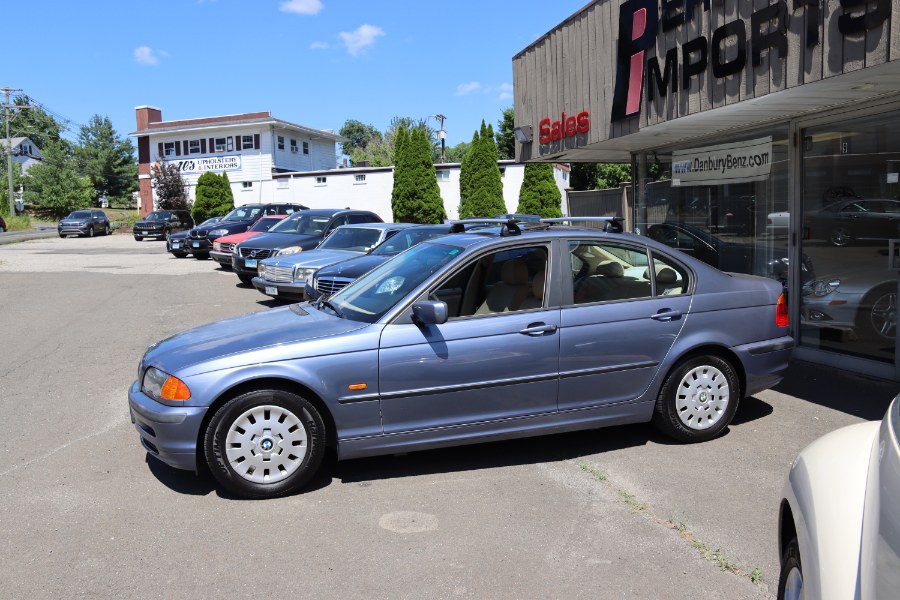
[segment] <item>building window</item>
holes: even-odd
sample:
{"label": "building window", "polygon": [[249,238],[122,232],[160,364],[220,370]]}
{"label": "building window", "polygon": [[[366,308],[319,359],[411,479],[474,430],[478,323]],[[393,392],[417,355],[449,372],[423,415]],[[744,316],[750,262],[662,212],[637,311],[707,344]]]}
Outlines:
{"label": "building window", "polygon": [[501,177],[501,178],[505,177],[505,173],[506,169],[505,167],[499,169]]}
{"label": "building window", "polygon": [[241,138],[241,148],[246,149],[250,149],[254,148],[254,140],[253,135],[242,135]]}
{"label": "building window", "polygon": [[437,181],[449,181],[450,177],[450,173],[449,170],[435,170]]}
{"label": "building window", "polygon": [[284,136],[277,136],[277,146],[278,150],[285,150],[285,140]]}
{"label": "building window", "polygon": [[248,182],[244,181],[246,182],[242,182],[242,189],[245,190],[252,190],[253,186],[253,182]]}
{"label": "building window", "polygon": [[201,149],[200,140],[189,140],[189,154],[197,154],[201,153]]}
{"label": "building window", "polygon": [[326,183],[327,177],[323,176],[317,176],[316,179],[316,184],[321,185],[327,184]]}
{"label": "building window", "polygon": [[233,139],[230,137],[226,138],[215,138],[215,152],[228,152],[233,151]]}
{"label": "building window", "polygon": [[358,182],[365,182],[366,178],[366,175],[364,174],[359,174],[355,175],[355,181]]}
{"label": "building window", "polygon": [[308,155],[309,153],[309,143],[305,141],[303,143],[303,153],[304,155]]}
{"label": "building window", "polygon": [[163,144],[164,152],[164,156],[171,157],[175,156],[175,146],[174,142],[167,142]]}
{"label": "building window", "polygon": [[285,178],[281,178],[281,179],[276,180],[276,183],[277,189],[287,189],[289,186],[289,180]]}
{"label": "building window", "polygon": [[293,154],[298,152],[298,147],[297,140],[292,138],[290,141],[290,150]]}
{"label": "building window", "polygon": [[566,171],[562,171],[562,178],[564,181],[568,180],[568,172]]}

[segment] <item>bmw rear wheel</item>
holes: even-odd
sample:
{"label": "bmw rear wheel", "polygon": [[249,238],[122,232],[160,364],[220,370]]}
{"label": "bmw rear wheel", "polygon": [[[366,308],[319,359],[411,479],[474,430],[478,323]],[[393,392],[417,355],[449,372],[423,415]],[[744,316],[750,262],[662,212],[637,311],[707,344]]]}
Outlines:
{"label": "bmw rear wheel", "polygon": [[291,494],[302,488],[316,473],[323,459],[326,440],[326,432],[323,419],[314,405],[298,395],[282,390],[263,390],[246,393],[230,400],[214,414],[205,433],[204,448],[207,462],[214,477],[228,491],[245,498],[267,498]]}
{"label": "bmw rear wheel", "polygon": [[652,421],[657,428],[674,439],[684,442],[699,442],[715,438],[729,425],[736,411],[740,395],[740,383],[732,365],[720,357],[710,355],[692,358],[677,365],[666,379],[659,393]]}

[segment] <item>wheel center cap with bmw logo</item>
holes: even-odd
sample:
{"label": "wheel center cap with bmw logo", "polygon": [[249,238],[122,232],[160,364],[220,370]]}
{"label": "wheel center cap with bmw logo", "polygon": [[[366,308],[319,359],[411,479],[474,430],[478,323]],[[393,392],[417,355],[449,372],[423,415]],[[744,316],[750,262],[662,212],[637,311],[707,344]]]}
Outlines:
{"label": "wheel center cap with bmw logo", "polygon": [[265,452],[270,452],[274,446],[274,442],[269,438],[264,438],[259,442],[259,447]]}

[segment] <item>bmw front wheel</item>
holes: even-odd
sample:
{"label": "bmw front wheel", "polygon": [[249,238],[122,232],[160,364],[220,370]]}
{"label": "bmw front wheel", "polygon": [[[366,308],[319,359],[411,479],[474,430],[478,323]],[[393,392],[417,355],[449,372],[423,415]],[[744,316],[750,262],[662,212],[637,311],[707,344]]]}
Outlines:
{"label": "bmw front wheel", "polygon": [[676,366],[666,379],[658,395],[652,422],[662,432],[677,440],[684,442],[698,442],[713,439],[727,427],[735,414],[740,396],[740,384],[733,367],[724,359],[711,355],[692,358]]}
{"label": "bmw front wheel", "polygon": [[326,432],[323,419],[313,404],[298,395],[282,390],[263,390],[246,393],[230,400],[214,414],[205,433],[204,449],[208,465],[215,479],[230,492],[245,498],[267,498],[291,494],[302,488],[316,473],[323,459],[326,441]]}

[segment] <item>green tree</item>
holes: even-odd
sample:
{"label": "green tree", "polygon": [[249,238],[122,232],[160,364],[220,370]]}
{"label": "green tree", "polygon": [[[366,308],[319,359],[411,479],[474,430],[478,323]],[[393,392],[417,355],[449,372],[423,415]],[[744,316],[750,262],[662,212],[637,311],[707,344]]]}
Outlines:
{"label": "green tree", "polygon": [[50,213],[55,217],[61,217],[76,209],[90,208],[92,201],[93,191],[89,178],[80,175],[70,146],[65,140],[48,142],[42,150],[42,161],[31,166],[24,178],[25,200]]}
{"label": "green tree", "polygon": [[193,205],[193,219],[198,223],[215,216],[223,216],[234,208],[234,199],[227,173],[220,175],[207,171],[199,177],[196,187],[196,198]]}
{"label": "green tree", "polygon": [[354,149],[366,149],[370,143],[375,142],[379,143],[383,142],[383,134],[371,124],[367,125],[355,119],[348,119],[338,133],[343,137],[347,138],[348,141],[343,143],[342,148],[344,154],[350,155]]}
{"label": "green tree", "polygon": [[454,146],[448,146],[445,151],[446,159],[446,163],[461,163],[471,148],[471,143],[467,142],[461,142]]}
{"label": "green tree", "polygon": [[156,200],[156,208],[165,210],[188,209],[188,198],[184,181],[178,167],[175,163],[167,163],[159,161],[151,165],[151,184],[155,190]]}
{"label": "green tree", "polygon": [[498,158],[502,160],[505,159],[514,159],[515,157],[514,109],[511,107],[503,110],[502,117],[498,123],[498,129],[495,135],[495,139],[499,154]]}
{"label": "green tree", "polygon": [[598,163],[571,163],[570,184],[574,190],[581,191],[597,189]]}
{"label": "green tree", "polygon": [[549,163],[526,163],[525,165],[523,185],[520,189],[519,202],[516,212],[528,214],[536,214],[544,218],[561,217],[561,194],[555,182],[553,165]]}
{"label": "green tree", "polygon": [[493,138],[493,128],[482,121],[481,130],[473,136],[472,147],[461,165],[460,182],[460,202],[459,212],[460,218],[479,217],[489,217],[507,212],[504,199],[502,182],[497,160],[497,148]]}
{"label": "green tree", "polygon": [[397,162],[394,168],[394,186],[392,192],[392,208],[394,222],[431,223],[440,223],[446,218],[446,214],[436,178],[431,152],[431,144],[426,131],[418,126],[407,132],[405,126],[401,126],[397,136]]}
{"label": "green tree", "polygon": [[130,139],[119,137],[108,117],[93,115],[88,124],[81,127],[78,138],[79,144],[74,153],[81,173],[89,178],[94,190],[94,203],[99,207],[101,198],[105,197],[112,203],[123,203],[129,200],[132,193],[138,189],[138,168],[134,155],[134,147]]}
{"label": "green tree", "polygon": [[[62,125],[27,95],[16,96],[13,103],[17,108],[11,111],[10,132],[10,137],[27,137],[43,152],[44,147],[53,142],[60,142]],[[5,132],[5,110],[0,115],[0,131]]]}
{"label": "green tree", "polygon": [[632,181],[631,166],[627,163],[572,163],[572,169],[570,177],[570,182],[573,189],[578,191],[596,189],[608,189],[618,187],[623,183]]}

